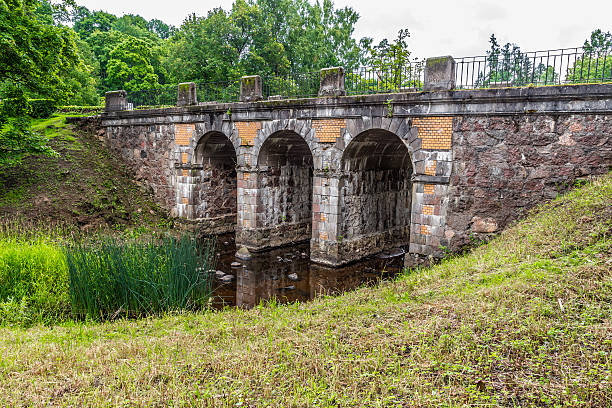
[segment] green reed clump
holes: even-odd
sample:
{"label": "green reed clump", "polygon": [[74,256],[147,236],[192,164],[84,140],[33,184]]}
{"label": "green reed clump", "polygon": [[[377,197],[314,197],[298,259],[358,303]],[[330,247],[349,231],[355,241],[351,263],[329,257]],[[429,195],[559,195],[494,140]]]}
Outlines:
{"label": "green reed clump", "polygon": [[70,299],[74,315],[95,318],[134,317],[179,310],[202,308],[206,305],[211,293],[212,276],[207,271],[214,268],[214,242],[210,241],[202,245],[187,235],[179,238],[167,237],[127,242],[114,238],[103,238],[92,244],[81,243],[66,247],[65,252],[69,275]]}

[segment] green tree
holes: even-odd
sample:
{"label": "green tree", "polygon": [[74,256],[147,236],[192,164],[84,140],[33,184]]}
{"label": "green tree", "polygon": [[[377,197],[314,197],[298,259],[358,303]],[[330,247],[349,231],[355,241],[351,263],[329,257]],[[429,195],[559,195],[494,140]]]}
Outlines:
{"label": "green tree", "polygon": [[85,7],[76,7],[73,12],[73,28],[78,33],[81,38],[86,39],[96,31],[101,31],[103,32],[110,31],[117,19],[117,17],[103,11],[97,11],[91,12]]}
{"label": "green tree", "polygon": [[491,45],[489,51],[487,51],[487,61],[483,71],[478,73],[478,77],[475,85],[478,87],[486,87],[494,85],[513,86],[523,86],[531,84],[546,85],[554,84],[559,82],[559,77],[554,68],[541,62],[549,59],[540,58],[523,53],[517,44],[506,43],[504,46],[500,46],[494,34],[492,34],[489,41]]}
{"label": "green tree", "polygon": [[32,0],[0,0],[0,67],[0,81],[4,95],[0,95],[2,102],[0,110],[0,166],[15,164],[28,154],[37,153],[54,154],[47,145],[44,136],[31,132],[29,128],[29,108],[26,97],[33,94],[54,99],[59,103],[68,100],[70,85],[66,79],[67,75],[79,62],[73,29],[52,24],[40,8],[43,2]]}
{"label": "green tree", "polygon": [[335,9],[331,0],[311,4],[308,0],[235,0],[229,13],[219,8],[211,11],[206,17],[190,16],[170,39],[166,64],[169,75],[174,81],[196,80],[201,81],[223,81],[236,78],[245,74],[258,74],[264,76],[277,76],[295,72],[317,71],[321,68],[340,65],[350,68],[358,65],[363,53],[360,43],[353,38],[354,26],[360,16],[350,8]]}
{"label": "green tree", "polygon": [[107,70],[109,85],[115,89],[124,89],[127,91],[133,91],[158,87],[158,76],[155,74],[154,69],[150,62],[152,57],[148,43],[133,37],[129,37],[118,45],[110,52]]}
{"label": "green tree", "polygon": [[601,29],[596,29],[591,34],[590,38],[585,41],[583,47],[583,53],[581,57],[576,59],[572,67],[568,69],[566,81],[570,83],[580,83],[603,82],[612,81],[612,35],[609,31],[604,33]]}

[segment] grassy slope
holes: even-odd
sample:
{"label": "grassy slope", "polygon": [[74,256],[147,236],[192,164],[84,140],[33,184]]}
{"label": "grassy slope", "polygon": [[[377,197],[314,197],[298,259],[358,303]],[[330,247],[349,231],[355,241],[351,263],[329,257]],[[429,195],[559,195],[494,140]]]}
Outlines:
{"label": "grassy slope", "polygon": [[33,128],[46,134],[50,139],[51,146],[61,155],[57,158],[33,156],[28,158],[20,165],[13,168],[0,170],[0,217],[4,220],[16,219],[20,222],[27,221],[45,225],[49,223],[75,225],[85,230],[101,227],[120,227],[138,225],[154,226],[165,222],[163,213],[132,179],[121,162],[112,156],[96,136],[66,123],[66,115],[55,115],[48,119],[34,121]]}
{"label": "grassy slope", "polygon": [[463,257],[454,258],[428,270],[412,272],[395,281],[306,304],[262,306],[249,311],[236,310],[166,317],[141,321],[28,329],[0,329],[0,405],[23,404],[129,406],[457,406],[612,406],[612,174],[547,205],[488,244]]}

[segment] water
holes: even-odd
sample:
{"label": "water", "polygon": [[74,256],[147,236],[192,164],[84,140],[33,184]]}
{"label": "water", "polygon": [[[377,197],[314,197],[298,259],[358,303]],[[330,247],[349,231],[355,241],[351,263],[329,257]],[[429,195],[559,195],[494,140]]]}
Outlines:
{"label": "water", "polygon": [[279,248],[259,253],[252,253],[253,259],[246,261],[235,258],[236,246],[233,234],[217,236],[217,246],[218,260],[216,270],[223,273],[216,274],[214,285],[214,303],[217,307],[234,306],[248,308],[267,300],[275,298],[279,303],[285,303],[299,301],[307,301],[323,294],[337,294],[363,285],[376,283],[382,279],[388,279],[398,274],[403,266],[403,251],[398,249],[391,254],[385,254],[371,257],[359,262],[340,268],[331,268],[310,262],[308,242],[289,247]]}

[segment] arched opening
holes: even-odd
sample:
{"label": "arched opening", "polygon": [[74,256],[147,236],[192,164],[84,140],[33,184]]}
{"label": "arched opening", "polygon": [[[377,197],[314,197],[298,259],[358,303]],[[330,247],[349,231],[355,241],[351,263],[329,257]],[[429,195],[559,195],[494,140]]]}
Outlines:
{"label": "arched opening", "polygon": [[258,202],[262,206],[260,219],[258,219],[258,228],[262,228],[268,232],[269,240],[268,246],[278,246],[310,239],[312,226],[311,221],[313,161],[313,157],[309,147],[302,137],[291,131],[280,131],[268,137],[261,147],[258,159],[258,165],[262,172],[260,176],[260,196]]}
{"label": "arched opening", "polygon": [[195,163],[202,165],[200,183],[197,192],[197,199],[195,211],[196,218],[210,220],[218,220],[218,225],[231,223],[231,228],[225,228],[229,231],[235,227],[237,210],[236,152],[229,138],[220,132],[211,132],[204,135],[200,140],[195,151]]}
{"label": "arched opening", "polygon": [[345,150],[342,160],[342,167],[344,174],[339,197],[341,212],[338,226],[340,250],[347,258],[358,259],[390,248],[409,244],[410,234],[413,168],[409,151],[401,139],[389,131],[377,129],[364,132],[353,139]]}

